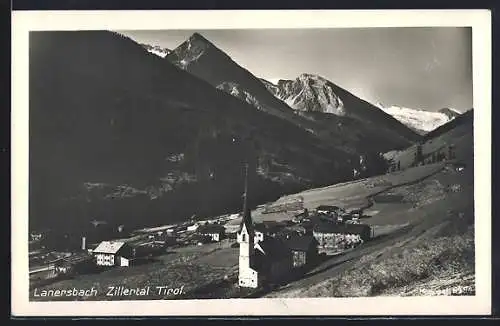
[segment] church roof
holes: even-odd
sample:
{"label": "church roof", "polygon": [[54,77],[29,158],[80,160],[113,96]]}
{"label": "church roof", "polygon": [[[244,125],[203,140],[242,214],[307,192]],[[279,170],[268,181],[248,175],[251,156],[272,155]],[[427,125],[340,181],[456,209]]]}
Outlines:
{"label": "church roof", "polygon": [[315,245],[315,238],[312,236],[303,236],[293,235],[289,237],[284,239],[283,240],[284,244],[289,248],[292,250],[301,251],[308,251],[311,247]]}
{"label": "church roof", "polygon": [[282,257],[290,253],[290,249],[282,240],[271,237],[268,237],[261,241],[255,245],[257,250],[261,253],[269,257]]}

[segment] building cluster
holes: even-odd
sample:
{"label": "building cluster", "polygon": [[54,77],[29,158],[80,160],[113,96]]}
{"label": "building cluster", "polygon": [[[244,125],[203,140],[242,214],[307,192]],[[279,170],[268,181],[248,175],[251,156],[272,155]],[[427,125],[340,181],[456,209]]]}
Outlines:
{"label": "building cluster", "polygon": [[[220,217],[215,219],[192,222],[187,222],[177,225],[173,225],[142,230],[139,233],[139,239],[135,241],[102,241],[96,248],[88,250],[94,258],[96,265],[101,266],[130,266],[135,260],[160,254],[168,248],[190,245],[202,245],[207,243],[220,242],[227,237],[224,226],[221,222],[223,220],[238,218],[237,213],[236,216],[230,215]],[[82,238],[82,249],[85,249],[84,238]]]}
{"label": "building cluster", "polygon": [[248,210],[244,215],[237,236],[239,247],[239,285],[243,287],[256,288],[264,284],[281,282],[306,270],[317,262],[318,254],[332,255],[357,246],[371,238],[371,228],[367,225],[350,222],[352,219],[359,218],[360,211],[341,214],[342,210],[337,207],[321,206],[312,214],[305,212],[299,214],[295,221],[267,223],[254,223]]}
{"label": "building cluster", "polygon": [[320,253],[329,254],[337,253],[360,244],[371,238],[371,229],[368,225],[360,224],[358,219],[362,217],[362,210],[356,210],[349,213],[337,206],[318,206],[315,213],[311,214],[306,210],[298,214],[290,222],[262,223],[254,223],[247,203],[248,187],[246,180],[243,210],[243,216],[237,236],[237,241],[239,245],[239,274],[238,283],[240,287],[251,288],[257,288],[267,284],[278,284],[302,273],[317,262]]}
{"label": "building cluster", "polygon": [[[81,252],[58,259],[49,265],[54,274],[67,274],[88,268],[105,267],[129,267],[139,260],[163,253],[168,248],[189,245],[202,245],[206,243],[217,243],[229,238],[236,240],[235,245],[239,247],[239,286],[253,288],[266,284],[276,284],[303,273],[320,260],[316,259],[321,255],[333,255],[358,245],[371,238],[371,228],[367,225],[359,223],[364,214],[362,210],[347,211],[337,206],[321,205],[311,212],[296,201],[281,204],[268,210],[290,213],[289,209],[296,212],[291,220],[254,223],[247,203],[248,183],[246,178],[245,183],[244,202],[241,214],[232,214],[205,220],[191,220],[183,223],[139,230],[126,240],[107,240],[88,246],[86,237],[81,238]],[[228,233],[225,226],[228,221],[242,217],[238,229]],[[34,234],[32,241],[40,237]],[[37,267],[32,270],[37,271],[43,269]],[[39,256],[34,250],[32,256]],[[30,256],[30,261],[36,258]]]}

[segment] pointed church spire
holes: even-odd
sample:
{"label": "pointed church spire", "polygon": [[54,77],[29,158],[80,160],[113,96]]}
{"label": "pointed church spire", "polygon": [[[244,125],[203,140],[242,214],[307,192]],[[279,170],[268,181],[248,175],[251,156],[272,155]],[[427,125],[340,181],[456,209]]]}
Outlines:
{"label": "pointed church spire", "polygon": [[249,165],[247,162],[245,165],[245,181],[243,209],[242,215],[243,213],[242,222],[242,226],[245,225],[248,231],[252,230],[253,228],[253,224],[252,222],[250,209],[248,205],[248,169]]}

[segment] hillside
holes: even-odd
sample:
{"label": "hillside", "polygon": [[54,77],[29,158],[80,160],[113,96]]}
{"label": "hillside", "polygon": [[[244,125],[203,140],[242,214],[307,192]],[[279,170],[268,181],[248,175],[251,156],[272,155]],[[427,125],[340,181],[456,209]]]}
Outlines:
{"label": "hillside", "polygon": [[458,127],[461,128],[473,128],[473,109],[471,109],[462,114],[449,122],[430,132],[425,135],[424,140],[428,140],[444,134]]}
{"label": "hillside", "polygon": [[[363,222],[373,226],[375,239],[364,244],[359,248],[326,261],[307,274],[304,278],[290,283],[264,296],[273,298],[341,297],[468,295],[475,295],[474,176],[474,145],[472,116],[469,112],[439,128],[435,135],[423,144],[424,152],[431,151],[443,144],[454,144],[457,156],[452,160],[413,167],[372,178],[311,190],[297,194],[304,197],[305,205],[314,207],[320,204],[328,204],[351,208],[365,207],[366,217]],[[376,200],[384,195],[393,196],[394,200],[388,201]],[[464,168],[460,170],[455,169],[457,163]]]}
{"label": "hillside", "polygon": [[[429,159],[433,154],[442,153],[447,154],[450,145],[454,147],[456,152],[463,150],[470,151],[472,156],[473,146],[473,119],[473,111],[472,109],[445,124],[426,134],[421,142],[423,159]],[[392,159],[396,162],[399,161],[402,169],[414,164],[415,156],[417,149],[417,145],[413,145],[406,149],[401,151],[389,151],[383,155],[388,159]]]}
{"label": "hillside", "polygon": [[128,227],[166,223],[173,220],[182,220],[194,214],[199,216],[239,210],[241,205],[242,163],[249,160],[258,172],[251,183],[256,189],[252,201],[261,202],[298,189],[340,181],[350,177],[354,156],[321,141],[310,133],[286,121],[257,110],[252,106],[215,88],[155,55],[148,54],[142,46],[116,33],[102,31],[68,32],[32,32],[30,38],[30,227],[43,227],[57,225],[58,229],[82,230],[90,220],[106,220],[111,225],[124,224]]}
{"label": "hillside", "polygon": [[[171,52],[165,59],[193,75],[208,82],[213,86],[223,91],[249,103],[259,110],[278,117],[308,131],[323,141],[352,154],[374,151],[382,152],[396,148],[405,148],[420,137],[393,118],[377,108],[334,85],[331,89],[339,92],[349,114],[335,118],[325,116],[313,109],[309,112],[293,110],[283,99],[277,97],[270,92],[267,82],[256,77],[251,72],[240,66],[225,53],[208,40],[198,33],[194,33],[191,37]],[[355,129],[342,128],[343,125],[355,125]],[[381,141],[371,141],[375,137]]]}

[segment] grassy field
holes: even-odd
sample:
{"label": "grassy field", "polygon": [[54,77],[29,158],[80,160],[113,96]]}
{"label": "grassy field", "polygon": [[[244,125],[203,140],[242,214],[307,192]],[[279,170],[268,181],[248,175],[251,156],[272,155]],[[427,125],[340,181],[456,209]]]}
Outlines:
{"label": "grassy field", "polygon": [[[384,177],[395,184],[407,183],[406,185],[395,187],[383,193],[399,196],[399,200],[388,203],[374,203],[367,212],[372,216],[364,220],[375,228],[378,238],[347,254],[331,260],[303,279],[267,295],[267,297],[346,297],[388,295],[417,295],[474,294],[475,289],[474,256],[474,199],[473,168],[460,172],[443,169],[433,173],[429,177],[414,183],[410,182],[409,171],[413,177],[420,175],[424,168],[433,169],[432,165],[411,169]],[[449,191],[455,185],[459,185],[459,191]],[[472,166],[469,156],[468,167]]]}
{"label": "grassy field", "polygon": [[[444,164],[440,163],[430,165],[415,167],[404,171],[400,171],[380,176],[343,183],[321,188],[308,190],[292,195],[281,197],[276,203],[287,202],[299,197],[303,198],[304,207],[312,210],[321,205],[336,205],[342,207],[347,210],[369,207],[373,204],[370,197],[395,187],[408,183],[416,182],[421,179],[438,172],[443,168]],[[262,209],[252,210],[252,217],[255,222],[292,220],[294,214],[285,212],[267,214],[263,214]],[[235,228],[241,223],[241,217],[230,222],[225,226],[230,229]]]}

